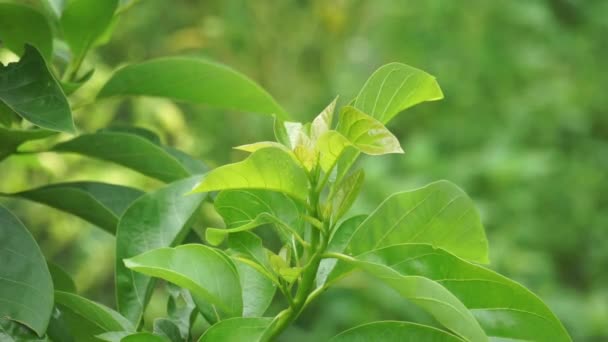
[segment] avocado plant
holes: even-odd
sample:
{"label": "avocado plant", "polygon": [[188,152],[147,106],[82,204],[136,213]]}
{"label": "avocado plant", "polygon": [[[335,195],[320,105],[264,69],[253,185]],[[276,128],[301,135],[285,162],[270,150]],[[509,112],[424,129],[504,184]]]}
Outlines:
{"label": "avocado plant", "polygon": [[[331,341],[571,341],[560,321],[538,297],[519,284],[488,269],[488,244],[478,212],[464,190],[443,179],[415,190],[391,194],[370,214],[349,216],[349,210],[361,192],[365,171],[356,160],[403,151],[398,140],[385,126],[399,113],[422,102],[443,99],[443,94],[433,75],[400,63],[389,63],[373,73],[353,100],[340,107],[336,98],[309,123],[290,122],[288,113],[269,94],[249,78],[225,66],[195,57],[168,57],[125,66],[114,73],[91,102],[122,96],[155,96],[238,111],[274,115],[275,141],[263,141],[235,147],[249,154],[244,160],[212,169],[185,152],[163,144],[153,132],[137,127],[108,127],[95,132],[81,132],[74,126],[70,96],[93,75],[82,70],[87,54],[110,34],[115,20],[135,1],[103,0],[77,0],[65,2],[44,1],[32,6],[17,2],[0,2],[0,35],[5,47],[20,56],[18,61],[0,67],[0,161],[21,153],[70,153],[118,164],[166,184],[149,192],[127,186],[90,181],[56,183],[12,193],[1,193],[4,198],[37,202],[83,219],[115,236],[115,278],[116,310],[79,296],[69,275],[45,258],[32,235],[16,216],[0,205],[0,341],[274,341],[315,301],[323,301],[323,292],[346,281],[354,272],[377,279],[412,304],[427,312],[437,322],[431,326],[414,322],[384,321],[365,324],[340,333]],[[186,239],[203,204],[209,202],[225,224],[206,228],[198,240]],[[143,315],[157,285],[163,283],[168,292],[167,315],[143,325]],[[32,152],[20,146],[34,140],[48,141],[47,147]],[[208,325],[201,336],[195,336],[193,326],[199,320]],[[272,301],[283,307],[269,314]]]}

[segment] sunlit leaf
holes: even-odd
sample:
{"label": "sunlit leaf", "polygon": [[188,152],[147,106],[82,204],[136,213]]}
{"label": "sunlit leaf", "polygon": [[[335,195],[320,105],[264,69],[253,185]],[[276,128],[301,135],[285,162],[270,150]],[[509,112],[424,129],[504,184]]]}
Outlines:
{"label": "sunlit leaf", "polygon": [[359,194],[364,180],[364,173],[362,169],[354,172],[345,178],[338,186],[332,202],[332,206],[334,214],[334,219],[337,221],[349,210]]}
{"label": "sunlit leaf", "polygon": [[316,147],[319,152],[319,163],[324,172],[328,172],[332,169],[347,148],[355,148],[353,144],[345,137],[341,133],[331,130],[321,134],[316,143]]}
{"label": "sunlit leaf", "polygon": [[381,338],[382,342],[422,341],[445,342],[464,342],[464,340],[445,331],[429,326],[409,322],[383,321],[364,324],[345,331],[333,337],[329,342],[357,342],[374,341]]}
{"label": "sunlit leaf", "polygon": [[183,57],[172,57],[148,61],[140,64],[130,65],[117,71],[101,90],[98,97],[102,98],[119,95],[139,95],[171,98],[177,100],[209,105],[213,107],[265,114],[275,114],[279,117],[286,118],[287,114],[273,98],[263,89],[249,78],[225,66],[202,59]]}
{"label": "sunlit leaf", "polygon": [[316,142],[322,135],[331,129],[335,107],[336,106],[337,98],[336,98],[312,121],[311,126],[311,139]]}
{"label": "sunlit leaf", "polygon": [[336,129],[339,132],[364,153],[372,155],[380,155],[390,153],[403,153],[398,140],[383,124],[374,118],[355,108],[350,107],[344,107],[340,114],[338,125]]}
{"label": "sunlit leaf", "polygon": [[49,62],[52,54],[52,42],[53,40],[51,28],[45,16],[32,7],[26,5],[11,3],[3,3],[0,3],[0,39],[2,40],[3,46],[20,55],[24,52],[24,44],[34,45]]}
{"label": "sunlit leaf", "polygon": [[227,342],[238,342],[247,341],[256,342],[260,341],[267,327],[271,324],[272,318],[239,317],[224,320],[214,325],[205,332],[197,342],[214,342],[218,341]]}
{"label": "sunlit leaf", "polygon": [[443,94],[434,77],[423,71],[400,63],[391,63],[381,67],[372,74],[365,84],[355,100],[354,107],[375,118],[382,123],[386,123],[400,112],[421,102],[439,100],[443,98]]}

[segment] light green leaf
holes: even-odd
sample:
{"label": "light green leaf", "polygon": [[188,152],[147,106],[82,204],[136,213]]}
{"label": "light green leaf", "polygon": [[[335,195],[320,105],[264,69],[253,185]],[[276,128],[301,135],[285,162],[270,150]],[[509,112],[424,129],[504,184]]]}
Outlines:
{"label": "light green leaf", "polygon": [[385,342],[418,341],[449,342],[463,342],[465,341],[445,331],[432,327],[424,325],[407,322],[389,321],[375,322],[362,325],[356,327],[345,331],[333,337],[329,342],[363,342],[381,340]]}
{"label": "light green leaf", "polygon": [[57,134],[56,132],[39,129],[26,130],[16,129],[11,129],[0,127],[0,161],[11,154],[15,152],[20,145],[28,141],[44,139]]}
{"label": "light green leaf", "polygon": [[339,185],[332,201],[332,206],[334,214],[333,216],[335,221],[338,221],[350,208],[359,194],[364,180],[364,173],[362,169],[360,169],[347,176]]}
{"label": "light green leaf", "polygon": [[372,74],[365,84],[355,100],[354,107],[375,118],[380,122],[385,124],[400,112],[421,102],[439,100],[443,98],[443,94],[434,77],[423,71],[400,63],[391,63],[381,67]]}
{"label": "light green leaf", "polygon": [[223,65],[201,59],[184,57],[172,57],[148,61],[140,64],[130,65],[117,71],[101,90],[98,97],[102,98],[119,95],[167,97],[177,100],[209,105],[218,108],[265,114],[275,114],[281,118],[286,118],[287,114],[269,94],[249,78]]}
{"label": "light green leaf", "polygon": [[214,246],[220,245],[225,239],[228,234],[248,231],[265,224],[272,223],[280,223],[280,220],[273,216],[267,213],[261,213],[252,220],[240,226],[232,228],[214,228],[210,227],[206,229],[205,233],[205,237],[208,243]]}
{"label": "light green leaf", "polygon": [[62,291],[67,292],[76,293],[76,286],[73,280],[67,272],[57,265],[51,262],[47,262],[48,267],[52,278],[53,286],[56,291]]}
{"label": "light green leaf", "polygon": [[298,164],[291,155],[279,148],[270,147],[259,150],[253,153],[245,160],[237,163],[225,165],[210,171],[193,191],[198,192],[207,192],[231,189],[266,189],[285,193],[301,201],[306,201],[308,193],[308,181],[305,172]]}
{"label": "light green leaf", "polygon": [[260,341],[266,329],[273,320],[270,318],[239,317],[224,320],[210,327],[201,337],[197,342],[215,342],[219,341],[226,342],[240,342],[245,341],[252,342],[256,342]]}
{"label": "light green leaf", "polygon": [[7,318],[21,323],[33,330],[41,337],[45,332],[51,316],[53,305],[53,284],[46,262],[36,242],[30,233],[18,219],[4,207],[0,205],[0,259],[3,265],[0,269],[0,319]]}
{"label": "light green leaf", "polygon": [[115,233],[119,218],[133,201],[142,195],[143,191],[128,187],[110,184],[94,182],[72,182],[68,183],[61,183],[49,185],[13,194],[10,196],[31,200],[77,216],[113,234]]}
{"label": "light green leaf", "polygon": [[275,278],[271,275],[272,269],[268,258],[268,254],[264,247],[261,238],[250,232],[242,232],[240,233],[236,233],[231,235],[228,240],[228,246],[235,257],[243,257],[251,261],[258,265],[265,271],[267,276],[271,279]]}
{"label": "light green leaf", "polygon": [[357,258],[389,266],[401,275],[416,275],[426,277],[439,283],[457,297],[473,314],[488,336],[520,341],[570,341],[568,334],[558,319],[538,297],[519,284],[483,267],[469,263],[441,249],[436,249],[429,245],[417,244],[402,244],[383,248],[362,255]]}
{"label": "light green leaf", "polygon": [[202,245],[188,244],[173,248],[161,248],[150,251],[129,259],[124,260],[126,267],[134,271],[166,280],[191,291],[193,295],[200,297],[219,308],[230,316],[238,316],[242,315],[243,305],[239,275],[235,265],[221,251]]}
{"label": "light green leaf", "polygon": [[336,98],[311,122],[311,139],[316,142],[322,135],[331,129],[333,118],[334,111],[336,106],[337,98]]}
{"label": "light green leaf", "polygon": [[266,148],[272,147],[281,149],[291,154],[291,150],[285,146],[279,143],[270,141],[264,141],[262,142],[258,142],[250,144],[242,145],[233,148],[235,149],[247,152],[255,152],[261,149]]}
{"label": "light green leaf", "polygon": [[319,152],[319,162],[321,167],[324,172],[329,172],[347,149],[357,149],[350,141],[340,133],[333,130],[331,130],[321,134],[316,143],[316,147]]}
{"label": "light green leaf", "polygon": [[391,153],[403,153],[398,140],[382,123],[361,111],[353,107],[347,106],[341,111],[339,121],[336,130],[343,135],[364,153],[371,155],[379,155]]}
{"label": "light green leaf", "polygon": [[51,151],[75,153],[90,157],[113,162],[165,182],[172,182],[189,176],[190,172],[177,158],[162,147],[143,137],[138,134],[110,131],[102,131],[97,133],[81,135],[71,140],[55,145]]}
{"label": "light green leaf", "polygon": [[53,40],[51,27],[44,15],[32,7],[25,5],[10,3],[0,3],[0,37],[4,46],[19,55],[23,53],[25,44],[30,44],[36,47],[49,62],[52,55],[52,42]]}
{"label": "light green leaf", "polygon": [[437,247],[443,248],[462,258],[481,263],[488,263],[488,244],[479,215],[471,199],[458,187],[447,181],[439,181],[415,190],[395,194],[386,199],[358,228],[353,234],[347,250],[349,254],[358,255],[371,250],[390,245],[404,243],[427,243]]}
{"label": "light green leaf", "polygon": [[66,41],[70,47],[74,60],[78,61],[83,59],[87,51],[97,39],[101,36],[112,21],[113,16],[118,4],[118,0],[106,0],[102,1],[94,0],[69,0],[64,10],[60,21],[64,36]]}
{"label": "light green leaf", "polygon": [[153,285],[152,279],[143,275],[135,273],[125,267],[122,260],[157,248],[171,246],[181,241],[189,228],[189,221],[200,205],[205,196],[201,194],[184,196],[196,183],[199,177],[192,177],[168,185],[158,190],[144,195],[135,201],[126,211],[119,220],[116,236],[116,280],[117,302],[119,311],[133,323],[138,324],[141,318],[142,313],[149,299]]}
{"label": "light green leaf", "polygon": [[138,333],[132,334],[122,338],[120,341],[123,342],[171,342],[170,340],[163,336],[162,336],[155,334],[145,332],[142,332]]}
{"label": "light green leaf", "polygon": [[75,129],[69,104],[59,84],[48,69],[42,56],[34,47],[27,45],[24,53],[19,62],[9,64],[5,66],[0,63],[0,100],[13,111],[20,116],[36,125],[49,130],[74,133]]}
{"label": "light green leaf", "polygon": [[235,261],[239,274],[242,291],[243,305],[242,317],[262,317],[270,305],[274,297],[277,288],[267,276],[248,264],[237,259]]}
{"label": "light green leaf", "polygon": [[74,340],[80,342],[92,341],[97,341],[95,336],[105,332],[120,331],[128,331],[133,332],[136,330],[129,321],[113,310],[103,305],[91,301],[75,294],[61,291],[55,291],[55,303],[59,312],[59,318],[70,333]]}
{"label": "light green leaf", "polygon": [[131,332],[124,332],[120,331],[122,332],[108,332],[97,335],[95,336],[100,340],[108,342],[119,342],[124,338],[132,334]]}

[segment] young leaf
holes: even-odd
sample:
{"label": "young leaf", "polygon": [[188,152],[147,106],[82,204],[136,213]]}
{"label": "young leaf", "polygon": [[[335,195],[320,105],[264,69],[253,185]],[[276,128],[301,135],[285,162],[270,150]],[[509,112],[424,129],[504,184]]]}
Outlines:
{"label": "young leaf", "polygon": [[190,172],[179,160],[160,146],[137,134],[118,132],[102,131],[97,133],[81,135],[71,140],[57,144],[53,147],[51,151],[60,152],[76,153],[86,156],[116,163],[165,182],[172,182],[189,176]]}
{"label": "young leaf", "polygon": [[133,203],[120,218],[116,234],[116,272],[115,276],[118,308],[120,312],[132,322],[138,324],[144,309],[149,299],[153,283],[151,279],[141,274],[134,273],[125,267],[122,260],[157,248],[172,246],[180,241],[189,227],[189,220],[199,207],[205,196],[200,194],[184,196],[197,181],[199,177],[192,177],[168,185],[160,189],[142,196]]}
{"label": "young leaf", "polygon": [[0,35],[4,46],[19,55],[23,54],[24,44],[30,44],[36,47],[46,59],[50,61],[52,54],[52,42],[53,40],[51,28],[45,16],[32,7],[25,5],[10,3],[0,3]]}
{"label": "young leaf", "polygon": [[36,242],[30,233],[16,217],[4,207],[0,205],[0,259],[2,263],[0,270],[0,318],[7,318],[23,324],[35,331],[40,337],[44,334],[50,319],[53,307],[53,283],[45,259]]}
{"label": "young leaf", "polygon": [[38,129],[29,130],[11,129],[0,127],[0,161],[11,154],[17,151],[17,148],[22,144],[28,141],[44,139],[58,133],[46,130]]}
{"label": "young leaf", "polygon": [[136,199],[144,193],[142,191],[128,187],[110,184],[94,182],[73,182],[69,183],[61,183],[49,185],[13,194],[10,196],[31,200],[77,216],[113,234],[115,233],[117,224],[119,219],[130,204]]}
{"label": "young leaf", "polygon": [[421,102],[439,100],[443,98],[443,94],[434,77],[423,71],[400,63],[391,63],[383,66],[374,72],[365,84],[355,100],[354,107],[375,118],[382,123],[385,124],[400,112]]}
{"label": "young leaf", "polygon": [[240,342],[244,341],[257,342],[261,341],[264,332],[272,321],[272,318],[248,317],[238,317],[236,318],[226,319],[210,327],[201,337],[197,342],[214,342],[218,341],[227,342]]}
{"label": "young leaf", "polygon": [[364,324],[345,331],[333,337],[330,342],[373,341],[381,337],[383,342],[420,341],[447,342],[463,342],[466,341],[443,330],[428,326],[409,322],[387,321],[383,321]]}
{"label": "young leaf", "polygon": [[348,249],[349,253],[356,255],[385,246],[402,243],[427,243],[437,247],[443,248],[462,258],[481,263],[488,263],[488,245],[479,215],[471,199],[458,187],[447,181],[438,181],[419,189],[395,194],[386,199],[358,228],[353,234]]}
{"label": "young leaf", "polygon": [[0,100],[13,111],[20,116],[36,125],[49,130],[74,133],[75,129],[69,104],[59,84],[48,69],[40,52],[30,45],[26,45],[24,53],[19,62],[9,64],[5,66],[0,63]]}
{"label": "young leaf", "polygon": [[180,57],[158,59],[125,67],[117,71],[105,85],[99,93],[98,98],[102,98],[119,95],[136,95],[166,97],[177,100],[209,105],[218,108],[265,114],[274,114],[283,119],[287,117],[287,113],[280,106],[267,92],[249,78],[223,65],[196,58]]}
{"label": "young leaf", "polygon": [[337,100],[336,98],[312,121],[311,128],[311,139],[316,142],[322,135],[331,129],[332,122],[333,120],[333,116]]}
{"label": "young leaf", "polygon": [[291,149],[292,148],[287,130],[285,126],[285,121],[279,117],[275,115],[274,114],[273,129],[276,141],[283,145],[289,149]]}
{"label": "young leaf", "polygon": [[207,192],[231,189],[266,189],[285,193],[301,201],[306,201],[308,190],[308,182],[306,174],[290,154],[279,148],[270,147],[255,151],[245,160],[237,163],[225,165],[209,172],[192,192]]}
{"label": "young leaf", "polygon": [[364,180],[364,171],[361,169],[351,174],[341,182],[337,189],[338,189],[333,197],[332,206],[334,214],[334,220],[337,221],[349,210],[359,194]]}
{"label": "young leaf", "polygon": [[358,150],[349,140],[340,133],[331,129],[321,135],[316,142],[316,147],[319,152],[319,162],[321,167],[324,172],[329,172],[338,161],[345,151],[345,150],[352,149]]}
{"label": "young leaf", "polygon": [[61,291],[55,291],[55,303],[59,312],[59,318],[66,327],[75,341],[95,341],[95,336],[104,332],[121,331],[135,332],[135,328],[129,321],[113,310],[103,305],[91,301],[75,294]]}
{"label": "young leaf", "polygon": [[241,233],[232,234],[228,240],[228,244],[230,251],[234,253],[236,257],[243,257],[261,266],[266,272],[266,274],[270,276],[272,270],[266,249],[264,249],[261,238],[250,232],[239,232]]}
{"label": "young leaf", "polygon": [[262,317],[270,305],[274,297],[277,288],[267,276],[248,264],[237,259],[235,261],[239,274],[240,282],[242,290],[243,306],[242,317]]}
{"label": "young leaf", "polygon": [[364,153],[372,155],[379,155],[391,153],[403,153],[398,140],[382,123],[372,117],[357,109],[349,106],[344,108],[341,112],[339,121],[336,130],[349,140]]}
{"label": "young leaf", "polygon": [[112,21],[113,16],[118,4],[118,0],[106,0],[102,1],[94,0],[71,0],[67,4],[61,17],[61,26],[66,41],[70,47],[74,61],[81,61],[88,50],[96,40],[97,38],[101,36]]}
{"label": "young leaf", "polygon": [[243,306],[239,276],[235,265],[221,251],[202,245],[189,244],[173,248],[160,248],[139,255],[135,257],[124,260],[125,266],[134,271],[166,280],[191,291],[194,295],[204,299],[210,303],[216,305],[230,316],[238,316],[242,314]]}

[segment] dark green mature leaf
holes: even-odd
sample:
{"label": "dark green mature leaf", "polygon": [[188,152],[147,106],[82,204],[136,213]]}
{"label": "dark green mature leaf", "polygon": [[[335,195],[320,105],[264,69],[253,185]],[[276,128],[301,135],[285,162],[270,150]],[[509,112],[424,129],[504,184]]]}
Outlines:
{"label": "dark green mature leaf", "polygon": [[182,240],[189,227],[189,221],[200,205],[205,196],[204,194],[184,196],[198,181],[199,177],[193,177],[167,185],[160,189],[142,196],[129,207],[119,220],[116,236],[116,272],[115,276],[118,308],[120,312],[132,322],[136,324],[141,320],[141,316],[150,296],[153,283],[151,279],[141,274],[134,273],[125,267],[122,260],[157,248],[171,246]]}
{"label": "dark green mature leaf", "polygon": [[304,170],[290,154],[280,148],[270,147],[255,151],[243,161],[237,163],[225,165],[210,171],[193,191],[198,192],[207,192],[232,189],[263,189],[286,193],[294,198],[304,202],[308,194],[308,180]]}
{"label": "dark green mature leaf", "polygon": [[53,283],[46,262],[36,242],[30,233],[16,217],[4,207],[0,205],[0,259],[3,265],[0,269],[0,319],[5,318],[19,322],[34,330],[39,336],[43,335],[49,322],[53,306]]}
{"label": "dark green mature leaf", "polygon": [[178,342],[187,341],[181,335],[181,331],[174,321],[166,318],[158,318],[154,320],[153,327],[153,332],[158,335],[164,336],[165,337],[172,342]]}
{"label": "dark green mature leaf", "polygon": [[41,338],[38,337],[35,332],[23,325],[11,320],[0,318],[0,341],[7,342],[44,342],[49,341],[47,337],[45,336]]}
{"label": "dark green mature leaf", "polygon": [[250,264],[238,260],[234,260],[238,270],[242,291],[243,305],[242,317],[262,317],[270,305],[273,299],[277,289],[275,285],[266,275],[250,265]]}
{"label": "dark green mature leaf", "polygon": [[191,174],[182,163],[162,147],[139,135],[120,132],[101,131],[97,133],[81,135],[71,140],[55,145],[52,150],[58,152],[67,152],[79,154],[116,163],[165,182],[170,182],[187,177]]}
{"label": "dark green mature leaf", "polygon": [[239,317],[224,320],[210,327],[201,337],[197,342],[214,342],[218,341],[227,342],[239,342],[246,341],[255,342],[260,341],[266,329],[273,320],[270,318]]}
{"label": "dark green mature leaf", "polygon": [[425,244],[402,244],[383,248],[362,255],[356,258],[388,266],[400,275],[413,275],[422,276],[437,282],[446,288],[460,300],[474,315],[488,336],[512,340],[531,341],[570,341],[568,334],[560,322],[544,303],[535,295],[519,284],[483,267],[469,263],[441,249],[437,249]]}
{"label": "dark green mature leaf", "polygon": [[62,291],[67,292],[76,293],[76,286],[73,280],[67,272],[57,265],[49,261],[47,264],[52,278],[53,286],[56,291]]}
{"label": "dark green mature leaf", "polygon": [[115,233],[119,219],[127,208],[132,202],[143,194],[143,191],[128,187],[110,184],[94,182],[72,182],[68,183],[61,183],[49,185],[14,194],[11,196],[23,198],[47,205],[82,218],[113,234]]}
{"label": "dark green mature leaf", "polygon": [[11,129],[0,127],[0,161],[16,151],[19,146],[27,141],[38,140],[46,138],[56,134],[56,132],[39,129],[27,130],[15,129]]}
{"label": "dark green mature leaf", "polygon": [[362,325],[356,327],[345,331],[333,337],[329,342],[364,342],[380,340],[384,342],[418,341],[447,342],[463,342],[465,341],[445,331],[433,327],[407,322],[387,321],[375,322]]}
{"label": "dark green mature leaf", "polygon": [[74,340],[79,342],[94,341],[98,341],[95,336],[105,332],[120,331],[129,331],[134,333],[135,329],[129,321],[113,310],[103,305],[94,302],[72,293],[59,291],[55,291],[55,303],[60,313],[59,318],[67,328]]}
{"label": "dark green mature leaf", "polygon": [[134,271],[166,280],[191,291],[193,295],[203,299],[219,308],[229,316],[241,316],[243,308],[243,302],[241,296],[241,288],[237,268],[222,251],[202,245],[188,244],[172,248],[159,248],[124,260],[125,266]]}
{"label": "dark green mature leaf", "polygon": [[381,67],[373,73],[361,90],[354,102],[354,107],[384,123],[389,121],[400,112],[421,102],[439,100],[443,98],[443,94],[434,77],[423,71],[400,63],[391,63]]}
{"label": "dark green mature leaf", "polygon": [[269,94],[254,82],[245,76],[225,66],[202,59],[182,57],[172,57],[159,59],[125,67],[117,71],[99,93],[98,98],[120,95],[139,95],[171,98],[177,100],[209,105],[214,107],[265,114],[275,114],[279,117],[286,118],[287,114]]}
{"label": "dark green mature leaf", "polygon": [[92,45],[105,31],[112,21],[113,16],[118,4],[118,0],[106,0],[102,1],[94,0],[70,0],[64,10],[60,21],[64,36],[66,41],[70,47],[74,60],[81,60]]}
{"label": "dark green mature leaf", "polygon": [[0,3],[0,40],[4,46],[19,55],[23,54],[24,44],[29,44],[36,47],[47,60],[50,60],[52,53],[52,30],[45,16],[32,7],[25,5],[10,3]]}
{"label": "dark green mature leaf", "polygon": [[471,199],[458,187],[447,181],[439,181],[415,190],[394,194],[384,201],[357,229],[353,234],[347,250],[351,255],[358,255],[368,251],[393,244],[406,243],[427,243],[437,247],[441,247],[458,256],[475,262],[488,263],[488,243],[478,213]]}
{"label": "dark green mature leaf", "polygon": [[120,341],[123,342],[171,342],[169,339],[164,336],[162,336],[155,334],[144,332],[139,332],[141,333],[136,333],[122,338]]}
{"label": "dark green mature leaf", "polygon": [[371,155],[379,155],[391,153],[403,153],[399,141],[381,122],[376,119],[353,107],[348,106],[342,109],[336,130],[345,137],[362,152]]}
{"label": "dark green mature leaf", "polygon": [[0,64],[0,100],[13,111],[25,119],[43,128],[50,130],[74,133],[75,129],[69,104],[59,84],[48,69],[42,56],[34,47],[27,45],[24,53],[19,62],[4,66]]}

